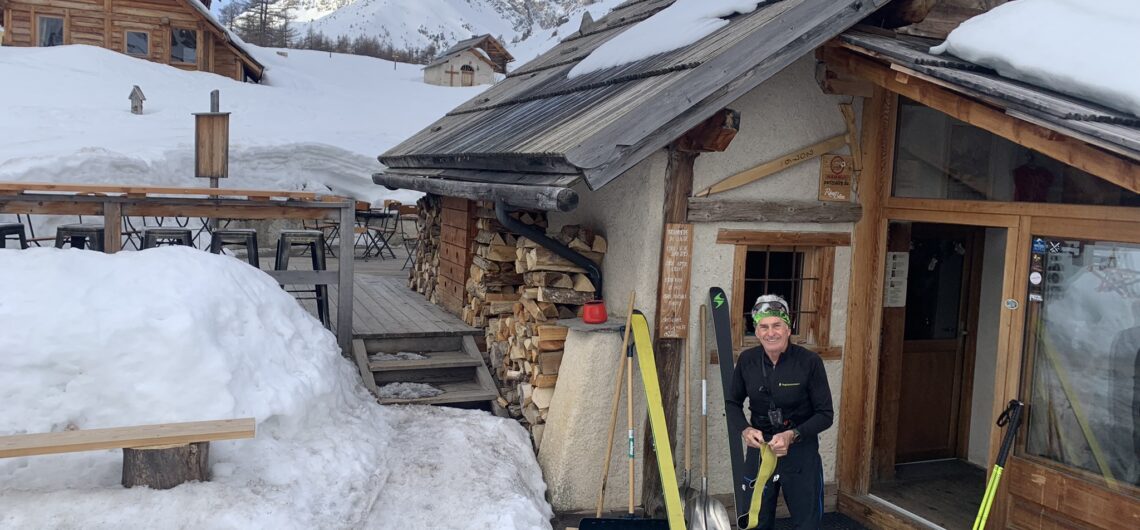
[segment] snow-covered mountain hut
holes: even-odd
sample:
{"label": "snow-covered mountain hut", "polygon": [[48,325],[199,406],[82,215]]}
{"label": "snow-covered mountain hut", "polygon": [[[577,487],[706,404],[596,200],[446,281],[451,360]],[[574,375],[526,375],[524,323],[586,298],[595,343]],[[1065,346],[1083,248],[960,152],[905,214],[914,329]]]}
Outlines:
{"label": "snow-covered mountain hut", "polygon": [[[1140,90],[1135,83],[1135,13],[1131,0],[1101,0],[1094,8],[1058,0],[793,0],[720,3],[661,0],[628,0],[380,157],[388,169],[372,178],[379,185],[425,191],[421,248],[440,250],[420,260],[441,304],[485,319],[491,362],[525,366],[497,372],[505,398],[530,424],[555,510],[593,510],[620,353],[621,334],[563,318],[561,300],[580,286],[534,265],[557,265],[559,271],[600,269],[593,287],[608,301],[611,319],[622,320],[630,291],[652,326],[664,412],[677,442],[684,439],[677,413],[684,363],[700,337],[696,316],[715,285],[728,293],[734,354],[758,344],[747,315],[758,293],[784,293],[795,314],[793,341],[819,354],[831,384],[835,425],[818,436],[825,505],[872,527],[968,527],[974,519],[989,470],[1001,451],[1007,428],[994,423],[1012,399],[1028,404],[990,515],[990,528],[1135,528],[1140,520],[1140,174]],[[724,430],[721,379],[709,377],[710,489],[720,496],[734,491],[728,460],[731,435]],[[548,344],[563,350],[552,395],[539,396]],[[642,497],[650,513],[661,490],[651,455],[641,467]],[[625,450],[612,456],[609,484],[625,484]],[[624,510],[624,495],[610,495],[606,506]],[[549,224],[549,239],[533,228],[539,216]],[[948,37],[948,54],[930,50]],[[651,451],[643,439],[637,457]]]}
{"label": "snow-covered mountain hut", "polygon": [[506,74],[508,63],[514,60],[501,43],[488,33],[458,42],[423,68],[425,83],[443,86],[469,86],[492,84],[496,81],[496,74]]}
{"label": "snow-covered mountain hut", "polygon": [[77,44],[96,46],[186,70],[206,71],[241,81],[259,82],[265,67],[255,59],[239,38],[223,26],[209,11],[210,0],[166,0],[162,2],[127,0],[57,2],[50,0],[0,0],[0,26],[7,28],[1,35],[5,46],[38,47]]}

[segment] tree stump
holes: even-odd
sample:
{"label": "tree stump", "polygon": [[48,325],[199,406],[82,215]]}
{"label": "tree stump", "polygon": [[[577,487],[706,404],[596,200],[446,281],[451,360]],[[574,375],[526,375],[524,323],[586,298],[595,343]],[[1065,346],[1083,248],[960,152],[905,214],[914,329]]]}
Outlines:
{"label": "tree stump", "polygon": [[209,480],[208,471],[209,442],[196,442],[196,443],[123,449],[123,462],[122,485],[126,487],[147,486],[153,489],[169,489],[189,480],[205,481]]}

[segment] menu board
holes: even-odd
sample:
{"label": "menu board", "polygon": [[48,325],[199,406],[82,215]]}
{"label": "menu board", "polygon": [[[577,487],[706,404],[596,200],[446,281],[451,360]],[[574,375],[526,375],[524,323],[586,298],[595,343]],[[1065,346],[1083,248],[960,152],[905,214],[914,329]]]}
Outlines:
{"label": "menu board", "polygon": [[692,243],[692,224],[666,224],[665,229],[660,291],[658,307],[660,312],[658,338],[687,338],[689,315],[689,298]]}

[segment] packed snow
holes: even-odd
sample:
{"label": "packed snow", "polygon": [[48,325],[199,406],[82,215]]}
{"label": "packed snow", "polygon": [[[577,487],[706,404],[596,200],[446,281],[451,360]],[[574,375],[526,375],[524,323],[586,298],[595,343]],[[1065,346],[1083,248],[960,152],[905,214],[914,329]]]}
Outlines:
{"label": "packed snow", "polygon": [[682,48],[698,41],[728,24],[726,17],[735,13],[744,14],[753,12],[760,2],[756,0],[677,0],[675,3],[620,33],[600,46],[568,72],[568,78],[572,79],[593,72],[639,61],[663,53]]}
{"label": "packed snow", "polygon": [[1094,2],[1071,0],[1021,0],[1003,4],[964,22],[949,34],[945,42],[931,49],[932,54],[948,53],[971,62],[992,68],[1003,76],[1102,104],[1116,110],[1140,116],[1140,13],[1134,0],[1101,0]]}
{"label": "packed snow", "polygon": [[[222,110],[230,115],[230,178],[221,184],[226,188],[332,191],[372,202],[383,199],[414,200],[419,194],[407,191],[393,192],[371,183],[371,175],[382,169],[376,156],[416,132],[486,87],[465,88],[424,85],[419,65],[399,64],[367,57],[298,50],[272,50],[248,46],[267,67],[264,85],[242,83],[206,72],[188,72],[100,48],[74,45],[45,48],[0,47],[0,99],[7,101],[0,123],[7,132],[0,146],[0,181],[128,184],[195,187],[207,184],[193,177],[193,113],[209,111],[209,91],[220,89]],[[146,96],[143,115],[131,115],[127,96],[137,84]]]}
{"label": "packed snow", "polygon": [[444,391],[429,384],[421,383],[397,382],[384,385],[378,388],[378,396],[382,398],[407,400],[438,396]]}
{"label": "packed snow", "polygon": [[380,352],[370,355],[370,359],[376,361],[388,361],[411,360],[420,360],[427,359],[427,357],[421,354],[413,352],[399,352],[392,354],[384,352]]}
{"label": "packed snow", "polygon": [[144,251],[109,254],[71,249],[0,250],[0,268],[5,274],[4,296],[0,297],[0,402],[0,435],[231,418],[255,417],[257,438],[213,443],[210,450],[212,480],[161,491],[120,487],[121,452],[101,451],[0,459],[0,528],[472,528],[550,528],[551,509],[543,497],[545,487],[526,432],[515,422],[481,412],[419,406],[386,407],[377,404],[361,386],[355,366],[341,356],[334,336],[264,273],[236,259],[183,247],[163,247]]}

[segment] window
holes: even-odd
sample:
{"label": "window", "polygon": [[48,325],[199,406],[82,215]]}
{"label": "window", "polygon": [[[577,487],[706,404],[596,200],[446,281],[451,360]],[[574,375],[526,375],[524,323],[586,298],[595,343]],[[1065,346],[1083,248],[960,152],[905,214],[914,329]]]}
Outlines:
{"label": "window", "polygon": [[[1025,454],[1086,472],[1092,479],[1113,480],[1116,484],[1140,486],[1140,364],[1140,245],[1123,243],[1034,236],[1031,251],[1024,352],[1027,413]],[[1120,490],[1140,498],[1140,490],[1124,487]]]}
{"label": "window", "polygon": [[172,63],[178,63],[197,64],[197,30],[176,28],[171,30],[171,40],[170,59]]}
{"label": "window", "polygon": [[1140,206],[1140,195],[986,131],[905,98],[900,98],[892,196],[907,198],[1053,203],[1111,206]]}
{"label": "window", "polygon": [[762,294],[776,294],[788,301],[792,313],[792,342],[812,349],[825,358],[838,358],[842,348],[830,345],[830,308],[836,246],[849,246],[850,233],[821,233],[761,232],[721,230],[716,242],[735,245],[735,257],[731,300],[734,305],[732,320],[734,347],[738,349],[758,345],[750,312],[755,299]]}
{"label": "window", "polygon": [[38,16],[37,32],[38,46],[45,47],[56,46],[64,44],[64,20],[62,17],[48,16]]}
{"label": "window", "polygon": [[474,74],[475,72],[473,67],[469,65],[462,65],[460,69],[461,71],[461,86],[474,86]]}
{"label": "window", "polygon": [[147,57],[145,56],[149,56],[149,33],[140,31],[127,31],[125,41],[126,53],[130,55]]}

